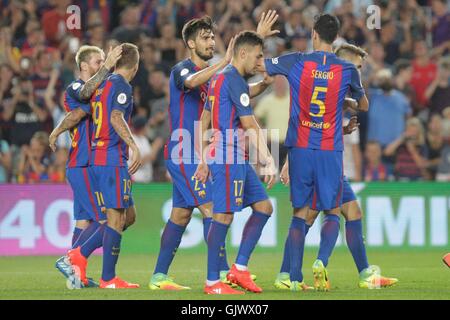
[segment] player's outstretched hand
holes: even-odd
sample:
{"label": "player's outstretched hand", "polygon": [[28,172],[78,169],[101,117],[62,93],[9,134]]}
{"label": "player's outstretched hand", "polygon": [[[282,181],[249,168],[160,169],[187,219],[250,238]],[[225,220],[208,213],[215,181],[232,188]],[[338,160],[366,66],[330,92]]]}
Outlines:
{"label": "player's outstretched hand", "polygon": [[355,131],[359,127],[360,123],[358,123],[358,120],[356,115],[355,115],[351,117],[349,122],[346,127],[345,125],[344,128],[344,134],[350,134]]}
{"label": "player's outstretched hand", "polygon": [[52,151],[55,152],[56,150],[56,148],[57,136],[56,136],[53,134],[52,133],[49,137],[49,145]]}
{"label": "player's outstretched hand", "polygon": [[268,10],[267,15],[264,11],[261,16],[261,18],[258,24],[256,32],[261,36],[264,38],[277,34],[281,31],[277,30],[272,30],[272,26],[274,25],[277,20],[279,16],[275,10]]}
{"label": "player's outstretched hand", "polygon": [[140,152],[138,148],[134,148],[132,151],[131,156],[131,165],[130,165],[128,170],[130,174],[131,175],[132,175],[137,172],[137,171],[140,167],[142,165],[141,156]]}
{"label": "player's outstretched hand", "polygon": [[200,163],[197,168],[194,174],[194,178],[199,181],[205,184],[208,178],[209,174],[209,168],[207,164],[205,163]]}
{"label": "player's outstretched hand", "polygon": [[289,185],[290,181],[289,175],[289,171],[288,162],[286,162],[283,166],[281,171],[280,174],[280,179],[282,183],[286,186]]}
{"label": "player's outstretched hand", "polygon": [[236,36],[233,36],[230,41],[228,45],[228,46],[225,57],[226,62],[229,63],[231,62],[233,55],[235,39],[236,39]]}
{"label": "player's outstretched hand", "polygon": [[116,64],[119,59],[121,58],[122,54],[122,45],[117,45],[113,50],[111,46],[109,49],[109,50],[104,66],[109,70],[113,68]]}

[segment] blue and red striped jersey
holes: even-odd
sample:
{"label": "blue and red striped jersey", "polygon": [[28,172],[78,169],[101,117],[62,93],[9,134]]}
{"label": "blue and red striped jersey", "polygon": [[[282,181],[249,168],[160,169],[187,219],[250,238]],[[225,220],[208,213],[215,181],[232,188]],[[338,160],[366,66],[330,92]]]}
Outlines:
{"label": "blue and red striped jersey", "polygon": [[249,87],[245,79],[240,75],[238,71],[233,65],[229,64],[222,71],[218,73],[211,79],[208,92],[208,99],[205,108],[211,112],[212,129],[214,130],[214,139],[211,152],[211,156],[217,161],[224,161],[221,163],[239,163],[247,158],[245,144],[244,133],[241,126],[240,117],[253,115],[253,111],[250,105]]}
{"label": "blue and red striped jersey", "polygon": [[[91,150],[89,116],[86,116],[69,132],[72,140],[67,163],[67,168],[89,166],[89,158]],[[66,89],[64,96],[64,108],[67,113],[80,107],[86,113],[90,114],[90,107],[89,102],[83,102],[79,97],[79,92],[84,82],[83,80],[79,79],[72,82]]]}
{"label": "blue and red striped jersey", "polygon": [[170,136],[166,146],[166,159],[182,159],[184,162],[195,163],[194,161],[199,160],[199,154],[194,151],[200,149],[195,144],[195,132],[199,125],[199,121],[206,101],[208,84],[205,84],[192,90],[185,87],[184,83],[188,77],[201,69],[194,64],[189,58],[180,62],[172,68],[169,84],[170,88],[169,118],[170,128]]}
{"label": "blue and red striped jersey", "polygon": [[361,84],[360,75],[354,65],[337,57],[334,53],[318,51],[309,54],[297,53],[292,53],[271,59],[265,59],[265,66],[269,75],[284,75],[288,80],[290,87],[290,115],[287,136],[284,144],[289,147],[297,147],[322,150],[331,150],[342,151],[344,147],[343,142],[343,108],[344,100],[348,92],[358,101],[364,94],[364,90]]}
{"label": "blue and red striped jersey", "polygon": [[124,115],[124,119],[129,123],[133,108],[132,87],[120,74],[111,74],[106,80],[102,82],[95,92],[91,99],[91,115],[92,132],[91,134],[92,148],[90,165],[99,166],[115,166],[126,167],[128,158],[128,146],[120,137],[116,132],[110,121],[112,110],[120,110]]}

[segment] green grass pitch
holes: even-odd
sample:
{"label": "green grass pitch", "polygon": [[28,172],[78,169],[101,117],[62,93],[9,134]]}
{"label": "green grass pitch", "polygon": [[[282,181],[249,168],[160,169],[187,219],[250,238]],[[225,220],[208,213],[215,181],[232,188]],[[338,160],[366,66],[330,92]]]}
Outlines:
{"label": "green grass pitch", "polygon": [[[281,300],[298,299],[302,300],[315,299],[450,299],[450,269],[444,265],[441,259],[445,252],[438,250],[426,251],[422,250],[414,251],[396,250],[386,251],[372,250],[368,252],[370,262],[380,266],[384,275],[399,278],[399,282],[395,287],[375,290],[359,289],[357,285],[357,272],[350,255],[344,248],[338,248],[333,254],[328,268],[330,275],[332,290],[326,293],[312,291],[296,293],[278,290],[273,287],[273,281],[279,269],[281,254],[273,253],[255,252],[250,264],[250,271],[258,276],[257,282],[265,291],[261,294],[248,293],[239,297],[231,296],[220,297],[204,295],[202,290],[206,272],[206,255],[179,251],[171,268],[171,274],[179,283],[192,287],[191,291],[173,292],[150,291],[147,286],[150,275],[156,261],[156,255],[146,255],[124,254],[119,258],[118,275],[129,281],[139,283],[142,288],[133,290],[107,290],[95,289],[67,290],[63,276],[54,268],[55,257],[0,257],[0,299],[139,299],[166,300],[171,299],[180,300],[247,299]],[[317,251],[309,249],[305,252],[304,275],[308,284],[312,283],[311,266]],[[99,279],[101,268],[101,255],[90,258],[88,275],[95,279]]]}

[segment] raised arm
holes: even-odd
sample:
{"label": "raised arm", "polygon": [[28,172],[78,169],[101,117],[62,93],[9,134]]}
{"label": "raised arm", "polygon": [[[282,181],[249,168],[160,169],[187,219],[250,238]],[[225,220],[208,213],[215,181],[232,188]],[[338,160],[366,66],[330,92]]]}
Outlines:
{"label": "raised arm", "polygon": [[105,62],[95,75],[90,78],[86,83],[82,85],[79,92],[79,96],[80,100],[85,101],[89,100],[92,95],[97,87],[105,80],[110,70],[115,66],[116,62],[120,59],[122,52],[122,47],[123,46],[119,45],[109,51],[108,55]]}
{"label": "raised arm", "polygon": [[193,74],[188,77],[184,82],[184,87],[189,89],[193,89],[202,85],[208,82],[213,75],[230,63],[233,53],[235,37],[233,37],[230,41],[225,57],[219,62],[215,64]]}
{"label": "raised arm", "polygon": [[120,110],[114,109],[111,114],[110,120],[111,124],[116,132],[119,136],[127,145],[132,151],[131,164],[129,167],[129,172],[132,176],[138,169],[142,165],[140,152],[135,142],[127,123],[124,118],[123,114]]}
{"label": "raised arm", "polygon": [[256,97],[257,96],[266,90],[268,86],[269,86],[273,83],[274,79],[275,78],[271,77],[266,73],[264,73],[264,79],[260,81],[255,83],[249,84],[249,94],[250,98]]}

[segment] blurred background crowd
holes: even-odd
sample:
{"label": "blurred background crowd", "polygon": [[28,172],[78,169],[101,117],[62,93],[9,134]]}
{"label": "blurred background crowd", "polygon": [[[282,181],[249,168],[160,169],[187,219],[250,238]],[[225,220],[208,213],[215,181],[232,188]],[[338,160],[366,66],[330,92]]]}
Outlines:
{"label": "blurred background crowd", "polygon": [[[255,29],[261,12],[276,8],[280,16],[275,28],[281,31],[279,35],[266,41],[266,57],[272,57],[291,51],[311,51],[310,31],[316,14],[322,12],[335,13],[341,21],[340,37],[336,44],[346,41],[364,48],[369,54],[362,71],[362,79],[370,100],[370,112],[358,115],[359,130],[345,137],[345,173],[352,181],[400,181],[425,180],[450,181],[450,4],[445,0],[284,0],[149,0],[137,1],[105,0],[0,0],[0,183],[64,182],[65,178],[65,163],[70,145],[69,134],[60,137],[58,151],[52,155],[48,147],[48,135],[65,114],[63,93],[66,86],[78,76],[74,59],[75,53],[82,44],[97,45],[105,50],[121,42],[132,42],[139,46],[141,53],[140,69],[133,83],[135,105],[131,126],[144,159],[144,165],[133,178],[137,182],[168,181],[163,156],[163,146],[169,135],[168,116],[168,81],[171,67],[187,55],[180,35],[183,24],[192,18],[207,14],[215,20],[217,27],[215,32],[217,53],[212,63],[222,58],[231,37],[243,29]],[[256,115],[264,128],[281,130],[269,138],[280,144],[280,163],[284,162],[286,151],[282,145],[287,128],[289,109],[289,88],[284,78],[276,78],[271,88],[263,95],[252,102]],[[68,30],[66,21],[69,16],[66,11],[72,3],[81,7],[81,29]],[[376,4],[380,10],[380,29],[369,29],[367,23],[370,14],[365,8]]]}

